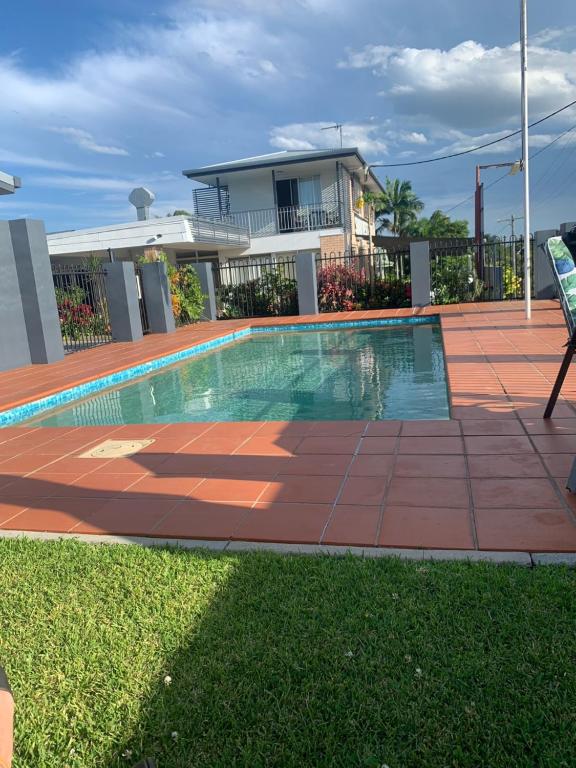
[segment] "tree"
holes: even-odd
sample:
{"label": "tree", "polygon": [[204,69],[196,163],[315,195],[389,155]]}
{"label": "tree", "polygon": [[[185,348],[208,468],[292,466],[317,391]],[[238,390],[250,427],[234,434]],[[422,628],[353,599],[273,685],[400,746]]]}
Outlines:
{"label": "tree", "polygon": [[167,214],[170,216],[178,216],[182,215],[187,216],[191,216],[192,214],[188,211],[184,209],[177,209],[171,214]]}
{"label": "tree", "polygon": [[449,216],[440,210],[435,210],[429,218],[424,217],[417,220],[410,224],[407,229],[407,235],[414,237],[439,238],[468,238],[469,234],[468,223],[466,220],[456,220],[452,221]]}
{"label": "tree", "polygon": [[402,237],[408,233],[408,227],[416,221],[417,214],[424,208],[424,204],[412,190],[411,182],[397,179],[391,179],[387,177],[384,186],[384,192],[379,195],[371,196],[370,201],[374,204],[378,222],[377,231],[388,230],[395,235]]}

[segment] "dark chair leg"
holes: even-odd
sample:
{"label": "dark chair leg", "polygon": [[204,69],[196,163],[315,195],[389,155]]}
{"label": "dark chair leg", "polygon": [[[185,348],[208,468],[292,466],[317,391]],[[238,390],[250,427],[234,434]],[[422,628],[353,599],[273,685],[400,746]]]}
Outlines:
{"label": "dark chair leg", "polygon": [[550,397],[543,417],[546,419],[550,418],[556,403],[571,362],[576,350],[571,339],[568,345]]}

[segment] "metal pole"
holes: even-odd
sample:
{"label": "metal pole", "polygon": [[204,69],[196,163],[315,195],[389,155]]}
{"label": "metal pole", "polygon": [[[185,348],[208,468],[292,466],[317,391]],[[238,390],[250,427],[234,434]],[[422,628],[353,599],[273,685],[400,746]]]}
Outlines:
{"label": "metal pole", "polygon": [[524,175],[524,267],[525,309],[526,319],[531,319],[531,288],[530,217],[529,159],[528,114],[527,69],[527,0],[520,0],[521,22],[521,101],[522,121],[522,164]]}

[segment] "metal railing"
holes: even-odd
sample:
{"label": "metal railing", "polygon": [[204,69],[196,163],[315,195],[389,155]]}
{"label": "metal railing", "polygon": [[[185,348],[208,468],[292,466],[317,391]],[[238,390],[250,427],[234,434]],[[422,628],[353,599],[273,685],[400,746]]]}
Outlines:
{"label": "metal railing", "polygon": [[336,253],[324,254],[317,258],[318,307],[320,312],[330,312],[407,307],[411,302],[410,256],[408,249],[394,252],[346,253]]}
{"label": "metal railing", "polygon": [[223,217],[223,221],[232,222],[248,230],[251,237],[260,237],[284,233],[318,230],[342,226],[338,203],[334,203],[280,207],[237,212],[231,213]]}
{"label": "metal railing", "polygon": [[[516,300],[524,298],[524,239],[517,239],[497,239],[479,244],[473,240],[449,241],[432,246],[430,250],[431,290],[432,304],[446,304],[466,302]],[[533,254],[533,240],[529,243]]]}
{"label": "metal railing", "polygon": [[105,268],[102,264],[88,263],[67,265],[52,264],[52,272],[63,343],[66,352],[71,352],[111,342],[112,336],[105,287]]}
{"label": "metal railing", "polygon": [[228,319],[250,317],[290,315],[298,314],[298,294],[294,259],[272,261],[263,260],[245,260],[213,265],[214,282],[216,291],[217,314],[219,319]]}
{"label": "metal railing", "polygon": [[203,241],[212,243],[233,245],[238,246],[248,246],[250,243],[250,235],[247,227],[239,223],[233,221],[226,217],[222,219],[213,219],[201,217],[195,215],[186,217],[193,241]]}

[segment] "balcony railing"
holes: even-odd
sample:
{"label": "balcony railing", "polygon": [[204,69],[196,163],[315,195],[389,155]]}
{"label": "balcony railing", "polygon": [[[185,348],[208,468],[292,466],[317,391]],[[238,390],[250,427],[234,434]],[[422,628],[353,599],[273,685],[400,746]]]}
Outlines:
{"label": "balcony railing", "polygon": [[342,226],[338,203],[329,203],[327,204],[292,206],[237,212],[229,214],[223,218],[224,221],[231,222],[248,230],[251,237],[260,237],[293,232],[309,231],[325,229]]}
{"label": "balcony railing", "polygon": [[194,215],[186,217],[193,241],[207,242],[218,244],[224,244],[240,246],[248,246],[250,243],[250,235],[246,226],[238,222],[229,220],[228,217],[221,220],[210,219]]}

